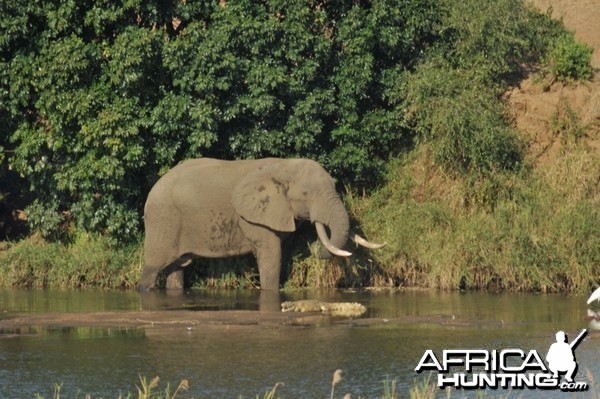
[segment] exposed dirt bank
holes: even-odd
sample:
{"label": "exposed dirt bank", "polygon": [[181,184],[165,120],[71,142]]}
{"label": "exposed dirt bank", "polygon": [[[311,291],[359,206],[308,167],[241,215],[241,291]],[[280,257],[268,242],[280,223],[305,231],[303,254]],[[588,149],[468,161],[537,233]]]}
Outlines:
{"label": "exposed dirt bank", "polygon": [[545,88],[542,83],[536,83],[536,74],[534,73],[505,95],[514,116],[516,127],[524,134],[529,146],[528,156],[535,166],[542,167],[555,161],[568,144],[568,139],[561,135],[558,128],[561,120],[566,122],[570,117],[584,133],[580,141],[594,151],[600,150],[600,75],[600,30],[597,25],[600,20],[600,0],[531,0],[532,4],[544,12],[552,6],[552,17],[562,18],[567,29],[574,31],[577,39],[591,46],[594,50],[592,57],[592,66],[596,72],[592,81],[574,84],[555,83]]}
{"label": "exposed dirt bank", "polygon": [[577,38],[586,43],[594,48],[594,53],[592,57],[592,66],[595,68],[600,68],[600,29],[598,29],[598,24],[600,20],[600,0],[531,0],[531,2],[544,13],[550,6],[552,9],[552,16],[558,19],[562,18],[565,25],[568,29],[574,31]]}

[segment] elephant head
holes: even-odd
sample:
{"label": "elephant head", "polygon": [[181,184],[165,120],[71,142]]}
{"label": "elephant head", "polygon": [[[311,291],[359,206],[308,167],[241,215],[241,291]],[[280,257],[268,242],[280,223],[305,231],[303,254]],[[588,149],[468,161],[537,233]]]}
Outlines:
{"label": "elephant head", "polygon": [[[232,205],[242,218],[251,223],[261,225],[278,232],[293,232],[296,228],[296,220],[308,220],[315,224],[319,238],[324,245],[318,256],[329,259],[332,255],[347,256],[352,254],[341,249],[346,243],[349,236],[358,243],[373,248],[379,248],[381,244],[372,244],[350,232],[348,214],[342,201],[336,191],[333,179],[317,162],[304,159],[292,159],[271,163],[250,172],[246,177],[233,191]],[[330,230],[330,236],[327,235],[325,226]]]}

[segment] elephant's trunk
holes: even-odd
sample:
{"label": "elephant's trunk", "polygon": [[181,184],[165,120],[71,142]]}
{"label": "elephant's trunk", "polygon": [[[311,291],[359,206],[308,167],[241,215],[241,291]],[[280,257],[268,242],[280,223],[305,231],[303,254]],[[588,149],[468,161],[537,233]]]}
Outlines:
{"label": "elephant's trunk", "polygon": [[319,257],[326,259],[331,258],[333,252],[326,248],[329,244],[338,249],[342,249],[345,245],[347,241],[349,233],[349,218],[343,203],[337,194],[334,192],[328,196],[324,202],[311,209],[311,219],[314,223],[318,222],[328,227],[330,231],[329,243],[320,249]]}

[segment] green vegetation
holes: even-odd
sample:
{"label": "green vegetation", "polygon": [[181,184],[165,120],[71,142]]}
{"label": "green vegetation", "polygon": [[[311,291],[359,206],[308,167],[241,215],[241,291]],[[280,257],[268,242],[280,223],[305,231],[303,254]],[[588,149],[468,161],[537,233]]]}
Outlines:
{"label": "green vegetation", "polygon": [[396,122],[400,111],[388,101],[386,91],[395,86],[403,65],[416,60],[434,38],[439,6],[432,0],[364,3],[342,2],[308,4],[303,2],[171,2],[134,0],[122,2],[70,2],[4,3],[0,9],[2,32],[0,39],[0,121],[7,132],[0,140],[2,168],[18,172],[34,200],[27,210],[31,228],[52,239],[61,238],[66,226],[129,240],[140,232],[141,210],[146,194],[159,175],[182,160],[190,157],[249,158],[268,156],[303,156],[317,159],[338,177],[362,185],[376,176],[403,135]]}
{"label": "green vegetation", "polygon": [[556,79],[564,81],[583,79],[591,79],[593,71],[590,65],[593,49],[583,43],[577,43],[572,32],[566,32],[557,39],[551,46],[547,55],[547,66],[550,72]]}
{"label": "green vegetation", "polygon": [[[346,186],[346,203],[369,239],[389,242],[385,249],[361,254],[350,260],[320,261],[309,257],[306,243],[315,237],[300,235],[287,268],[288,287],[383,286],[413,285],[448,289],[471,288],[554,291],[587,291],[600,274],[598,176],[600,160],[581,143],[587,131],[566,103],[549,127],[568,145],[554,165],[541,169],[528,164],[526,141],[514,128],[501,95],[533,68],[552,81],[591,78],[591,48],[576,42],[572,33],[522,0],[502,0],[493,2],[437,0],[298,2],[208,1],[195,2],[134,0],[119,2],[3,2],[0,11],[0,155],[0,238],[10,234],[6,217],[19,202],[26,205],[27,224],[33,237],[9,245],[0,255],[0,284],[13,286],[132,287],[139,278],[143,204],[150,187],[162,173],[186,158],[208,156],[230,159],[270,156],[314,158]],[[204,261],[188,270],[188,279],[207,287],[252,287],[257,283],[254,263],[242,257],[234,262]]]}
{"label": "green vegetation", "polygon": [[[598,154],[581,148],[565,154],[547,168],[519,174],[495,174],[484,180],[468,181],[453,178],[431,164],[423,163],[429,151],[424,147],[421,154],[413,154],[391,168],[389,183],[371,197],[356,201],[360,219],[373,235],[379,234],[389,242],[387,250],[374,253],[376,264],[383,265],[379,281],[370,283],[455,289],[483,288],[519,291],[567,292],[587,292],[600,271],[600,227],[599,186],[600,160]],[[393,242],[387,237],[397,237]]]}
{"label": "green vegetation", "polygon": [[33,237],[16,243],[7,250],[0,253],[0,286],[12,286],[30,288],[58,287],[63,288],[134,288],[141,274],[142,263],[141,258],[142,253],[140,245],[130,244],[118,247],[111,246],[107,240],[87,235],[79,235],[72,244],[66,245],[59,242],[48,242],[38,237]]}

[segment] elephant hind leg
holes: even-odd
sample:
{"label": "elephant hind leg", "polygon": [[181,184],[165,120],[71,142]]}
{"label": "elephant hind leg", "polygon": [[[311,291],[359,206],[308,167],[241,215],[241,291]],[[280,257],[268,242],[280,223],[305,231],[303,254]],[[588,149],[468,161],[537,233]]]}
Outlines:
{"label": "elephant hind leg", "polygon": [[189,266],[192,262],[195,256],[191,253],[186,253],[170,265],[164,270],[165,275],[167,276],[166,281],[166,290],[178,290],[180,291],[184,289],[184,273],[183,268]]}
{"label": "elephant hind leg", "polygon": [[[166,277],[166,281],[165,285],[167,290],[178,290],[180,291],[184,289],[184,273],[182,267],[182,263],[181,259],[178,259],[163,270],[162,272]],[[185,265],[189,264],[189,262],[185,262]]]}
{"label": "elephant hind leg", "polygon": [[184,287],[184,274],[179,261],[175,261],[165,267],[153,267],[145,266],[138,286],[138,290],[144,292],[157,288],[157,280],[159,280],[159,275],[166,277],[166,288],[169,290],[182,290]]}
{"label": "elephant hind leg", "polygon": [[[182,268],[189,265],[192,261],[193,257],[189,253],[168,263],[164,266],[155,267],[149,266],[145,266],[143,272],[138,288],[141,291],[147,291],[156,288],[157,280],[162,281],[166,280],[166,290],[178,290],[180,291],[184,289],[184,273]],[[162,279],[158,277],[162,275]]]}

